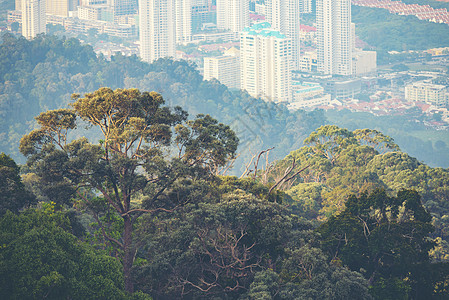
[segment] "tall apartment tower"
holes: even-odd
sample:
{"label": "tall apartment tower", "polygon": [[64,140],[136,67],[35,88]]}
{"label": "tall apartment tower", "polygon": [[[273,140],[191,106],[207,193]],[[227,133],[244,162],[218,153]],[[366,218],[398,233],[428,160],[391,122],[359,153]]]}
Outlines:
{"label": "tall apartment tower", "polygon": [[352,71],[352,58],[353,38],[351,22],[351,0],[316,0],[316,13],[317,35],[318,71],[324,74],[351,75]]}
{"label": "tall apartment tower", "polygon": [[300,0],[300,12],[305,14],[312,13],[312,0]]}
{"label": "tall apartment tower", "polygon": [[291,92],[291,40],[277,30],[272,29],[268,22],[265,22],[256,24],[249,28],[245,28],[240,37],[240,52],[241,88],[245,90],[253,97],[260,97],[268,101],[283,102],[291,102],[292,97]]}
{"label": "tall apartment tower", "polygon": [[217,14],[217,27],[220,29],[226,29],[235,32],[241,32],[244,28],[249,26],[249,0],[216,0]]}
{"label": "tall apartment tower", "polygon": [[22,0],[21,6],[22,14],[22,34],[26,39],[31,39],[37,36],[38,34],[46,32],[46,21],[45,4],[45,0]]}
{"label": "tall apartment tower", "polygon": [[286,35],[292,42],[292,70],[299,70],[300,60],[300,0],[267,0],[266,2],[267,10],[266,21],[270,23],[272,27],[272,29],[277,30]]}
{"label": "tall apartment tower", "polygon": [[114,14],[115,16],[119,16],[132,14],[136,14],[138,9],[138,1],[136,0],[110,0],[108,1],[113,8]]}
{"label": "tall apartment tower", "polygon": [[176,42],[175,31],[175,0],[139,0],[139,11],[140,33],[140,55],[143,61],[152,62],[160,58],[169,57],[175,57],[175,46]]}
{"label": "tall apartment tower", "polygon": [[192,39],[192,0],[175,0],[175,21],[176,25],[175,28],[176,44],[184,44],[190,42]]}
{"label": "tall apartment tower", "polygon": [[46,12],[47,14],[60,16],[67,17],[69,14],[70,5],[70,1],[68,0],[45,0],[46,2]]}

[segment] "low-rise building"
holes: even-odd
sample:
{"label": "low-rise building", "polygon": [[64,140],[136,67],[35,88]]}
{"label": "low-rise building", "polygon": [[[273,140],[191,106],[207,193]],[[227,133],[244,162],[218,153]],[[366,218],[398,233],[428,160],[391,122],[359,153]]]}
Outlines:
{"label": "low-rise building", "polygon": [[405,98],[410,101],[417,102],[424,102],[439,107],[443,107],[448,105],[447,90],[446,86],[422,82],[415,83],[405,86]]}
{"label": "low-rise building", "polygon": [[375,75],[376,74],[377,66],[377,55],[376,51],[369,51],[355,50],[357,51],[353,51],[353,74],[357,76]]}
{"label": "low-rise building", "polygon": [[304,55],[301,56],[300,63],[300,69],[298,69],[302,72],[309,72],[307,73],[316,72],[317,70],[317,52],[315,51],[311,52],[305,52]]}
{"label": "low-rise building", "polygon": [[207,80],[216,79],[229,88],[240,89],[240,60],[239,56],[220,56],[218,57],[204,57],[204,79]]}
{"label": "low-rise building", "polygon": [[325,105],[329,105],[331,100],[331,95],[324,93],[324,89],[319,83],[311,82],[303,82],[295,81],[292,86],[293,96],[293,102],[288,105],[289,109],[310,108]]}

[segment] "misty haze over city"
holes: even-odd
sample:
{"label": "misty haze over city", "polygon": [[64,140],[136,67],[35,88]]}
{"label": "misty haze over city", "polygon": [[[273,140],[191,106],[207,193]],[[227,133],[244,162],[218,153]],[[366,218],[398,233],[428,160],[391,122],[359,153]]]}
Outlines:
{"label": "misty haze over city", "polygon": [[0,278],[0,299],[449,299],[449,4],[448,0],[0,0]]}

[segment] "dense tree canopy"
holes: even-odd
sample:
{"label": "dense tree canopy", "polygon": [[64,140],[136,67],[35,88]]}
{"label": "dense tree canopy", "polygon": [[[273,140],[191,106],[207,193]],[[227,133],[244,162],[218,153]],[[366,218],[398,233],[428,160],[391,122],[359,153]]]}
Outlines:
{"label": "dense tree canopy", "polygon": [[[0,239],[2,243],[0,250],[0,295],[2,299],[129,299],[124,290],[121,265],[116,259],[81,242],[73,235],[68,232],[71,226],[69,220],[61,213],[55,212],[51,205],[47,205],[45,209],[37,210],[29,210],[18,216],[8,212],[0,221]],[[133,299],[138,299],[137,293]]]}
{"label": "dense tree canopy", "polygon": [[[159,198],[173,183],[181,178],[191,178],[206,177],[233,158],[238,144],[238,139],[230,128],[207,115],[199,115],[195,120],[185,122],[188,114],[179,107],[173,109],[163,106],[164,101],[161,95],[155,92],[140,93],[138,89],[114,90],[103,88],[87,94],[82,98],[78,95],[73,95],[72,109],[60,109],[41,113],[36,119],[40,127],[32,131],[21,139],[20,150],[28,159],[28,166],[38,175],[42,193],[50,200],[61,206],[76,195],[88,207],[92,209],[107,241],[123,251],[123,262],[126,290],[132,292],[131,268],[134,260],[133,230],[134,224],[140,215],[162,209],[166,210],[183,203],[184,199],[177,199],[177,203],[159,203]],[[120,239],[113,238],[100,223],[97,199],[92,195],[101,193],[106,211],[111,210],[124,221]],[[91,143],[85,138],[70,141],[68,137],[69,131],[74,129],[80,119],[101,132],[102,138],[98,143]],[[144,192],[147,198],[139,204],[132,202],[140,192]]]}
{"label": "dense tree canopy", "polygon": [[375,130],[356,130],[352,132],[335,126],[328,125],[318,129],[305,141],[306,146],[292,152],[285,158],[277,163],[272,172],[272,178],[276,178],[276,169],[282,170],[296,160],[296,170],[306,168],[291,185],[282,187],[285,193],[292,198],[285,200],[296,213],[309,219],[324,220],[343,211],[347,200],[352,195],[360,195],[364,192],[372,192],[379,188],[385,189],[390,197],[404,189],[412,189],[420,193],[424,205],[432,215],[432,222],[436,229],[431,236],[443,238],[438,245],[438,250],[433,252],[433,257],[440,257],[445,256],[449,230],[449,225],[447,215],[449,191],[449,170],[440,168],[430,168],[416,159],[401,151],[391,138]]}
{"label": "dense tree canopy", "polygon": [[3,153],[0,153],[0,216],[4,214],[8,210],[17,213],[21,209],[35,203],[35,196],[26,190],[19,175],[19,168],[15,162],[10,157]]}
{"label": "dense tree canopy", "polygon": [[364,193],[359,197],[351,196],[346,203],[346,208],[338,215],[332,217],[318,229],[322,237],[322,247],[334,261],[340,260],[352,270],[362,270],[372,285],[373,294],[380,299],[427,299],[435,297],[447,297],[446,291],[435,288],[439,282],[444,282],[448,272],[443,272],[436,278],[432,278],[427,272],[432,268],[429,263],[429,251],[435,246],[429,236],[433,229],[430,213],[425,210],[421,203],[418,193],[407,190],[400,191],[396,197],[390,197],[383,191],[378,190],[370,194]]}

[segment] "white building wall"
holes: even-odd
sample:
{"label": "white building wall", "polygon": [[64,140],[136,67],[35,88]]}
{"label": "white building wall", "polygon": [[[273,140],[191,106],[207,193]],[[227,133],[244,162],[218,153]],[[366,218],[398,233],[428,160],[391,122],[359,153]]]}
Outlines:
{"label": "white building wall", "polygon": [[22,34],[26,39],[31,39],[37,36],[38,34],[46,32],[46,15],[45,10],[46,6],[45,4],[45,0],[22,0],[21,6],[22,12]]}
{"label": "white building wall", "polygon": [[248,27],[250,22],[249,15],[249,0],[216,0],[217,8],[217,28],[222,29],[229,30],[234,32],[238,32],[242,31],[246,27]]}
{"label": "white building wall", "polygon": [[415,83],[405,87],[405,98],[410,101],[417,102],[415,101],[423,102],[440,107],[443,107],[448,105],[446,94],[448,89],[442,85],[438,85],[427,83]]}
{"label": "white building wall", "polygon": [[210,80],[214,78],[221,82],[223,84],[230,88],[240,89],[240,58],[237,56],[221,56],[219,57],[204,57],[204,80]]}
{"label": "white building wall", "polygon": [[269,24],[265,22],[268,26],[262,29],[254,29],[257,24],[241,33],[240,53],[241,79],[241,88],[245,90],[254,97],[260,97],[268,101],[283,102],[290,102],[292,97],[291,92],[291,45],[292,43],[290,39],[282,35],[278,31],[270,29]]}
{"label": "white building wall", "polygon": [[377,68],[377,52],[375,51],[366,51],[356,50],[353,54],[353,74],[360,76],[361,75],[369,75],[375,73]]}
{"label": "white building wall", "polygon": [[184,44],[192,41],[192,0],[175,0],[175,7],[176,39],[176,43],[180,44]]}
{"label": "white building wall", "polygon": [[69,0],[46,0],[46,13],[48,14],[66,17],[68,17],[69,11]]}
{"label": "white building wall", "polygon": [[176,41],[175,32],[175,5],[174,0],[139,0],[140,34],[140,55],[143,61],[152,62],[160,58],[169,57],[175,57],[175,45]]}
{"label": "white building wall", "polygon": [[352,71],[352,53],[354,45],[351,22],[351,0],[317,0],[316,5],[317,12],[316,16],[317,32],[318,71],[325,74],[351,75]]}
{"label": "white building wall", "polygon": [[299,70],[300,64],[300,0],[266,0],[266,21],[269,22],[274,30],[278,30],[292,40],[292,70]]}
{"label": "white building wall", "polygon": [[312,0],[300,0],[300,13],[304,13],[309,14],[307,13],[312,13]]}

